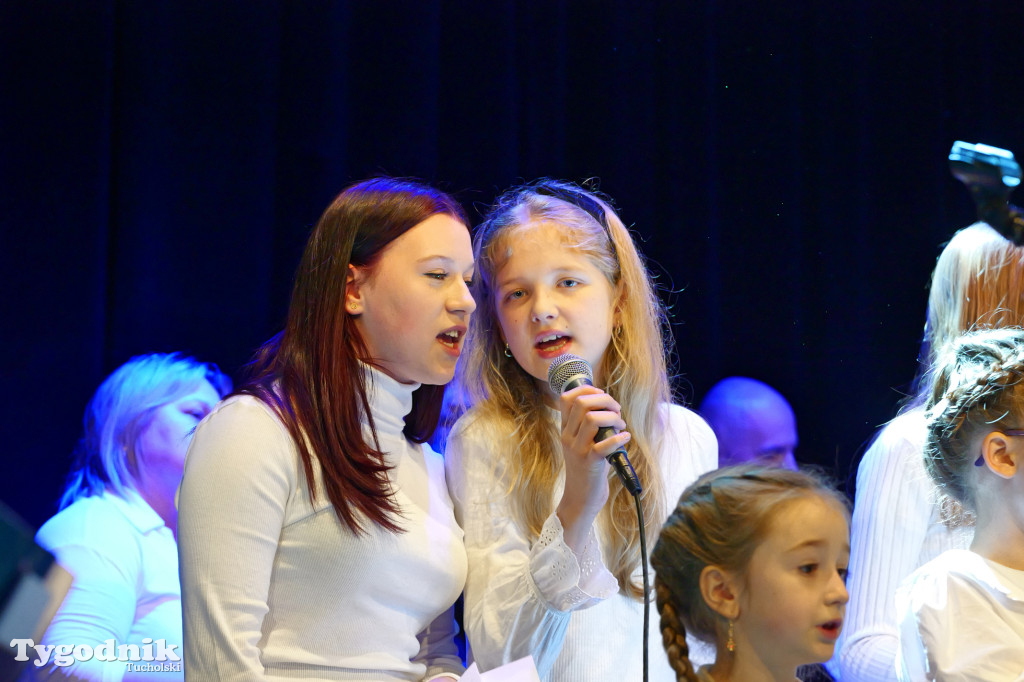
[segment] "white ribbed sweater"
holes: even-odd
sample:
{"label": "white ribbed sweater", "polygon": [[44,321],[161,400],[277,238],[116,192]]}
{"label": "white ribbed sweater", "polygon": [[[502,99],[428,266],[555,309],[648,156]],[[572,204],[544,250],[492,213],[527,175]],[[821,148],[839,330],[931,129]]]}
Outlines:
{"label": "white ribbed sweater", "polygon": [[904,413],[885,426],[863,457],[858,469],[856,495],[851,531],[851,557],[848,587],[850,597],[838,650],[842,682],[896,682],[895,662],[899,643],[895,595],[899,584],[916,569],[948,550],[968,548],[973,535],[973,527],[951,529],[942,523],[937,502],[938,492],[925,470],[922,451],[926,436],[923,412],[919,409]]}
{"label": "white ribbed sweater", "polygon": [[389,533],[367,523],[367,533],[357,537],[339,521],[318,477],[316,503],[312,505],[295,443],[268,407],[252,397],[235,397],[221,404],[198,428],[191,445],[179,498],[179,537],[187,680],[199,682],[290,679],[404,681],[422,680],[442,671],[462,671],[454,646],[450,608],[463,588],[466,569],[465,551],[445,483],[442,459],[428,447],[409,443],[401,433],[416,385],[403,385],[374,370],[367,370],[372,388],[369,396],[381,449],[387,453],[395,499],[402,510],[404,534]]}

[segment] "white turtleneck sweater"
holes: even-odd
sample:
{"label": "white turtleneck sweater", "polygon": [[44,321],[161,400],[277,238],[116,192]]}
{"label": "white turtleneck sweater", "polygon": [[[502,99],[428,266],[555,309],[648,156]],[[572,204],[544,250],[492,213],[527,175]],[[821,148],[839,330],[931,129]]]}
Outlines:
{"label": "white turtleneck sweater", "polygon": [[339,521],[316,470],[316,503],[312,503],[295,443],[268,405],[248,396],[226,400],[200,424],[190,446],[179,496],[179,544],[184,624],[186,680],[198,682],[260,680],[420,681],[463,670],[453,640],[455,628],[450,608],[464,587],[467,560],[445,483],[443,459],[430,448],[408,442],[402,432],[416,386],[403,384],[367,367],[369,398],[380,446],[392,468],[389,474],[404,531],[395,535],[366,521],[366,533],[357,536]]}

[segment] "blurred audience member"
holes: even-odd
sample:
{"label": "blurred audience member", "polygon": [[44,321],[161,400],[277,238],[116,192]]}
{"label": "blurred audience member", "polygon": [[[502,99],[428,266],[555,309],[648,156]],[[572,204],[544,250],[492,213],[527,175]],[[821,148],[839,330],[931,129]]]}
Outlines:
{"label": "blurred audience member", "polygon": [[[113,372],[96,391],[85,410],[84,429],[58,513],[43,525],[36,538],[73,576],[73,585],[42,639],[41,645],[58,647],[38,657],[45,665],[28,664],[26,669],[38,679],[118,680],[183,680],[181,661],[182,624],[176,536],[177,518],[175,495],[182,476],[186,450],[195,427],[230,390],[232,382],[214,366],[177,354],[151,354],[135,357]],[[138,647],[140,657],[149,652],[172,651],[166,660],[104,660],[97,647],[112,639],[111,658],[123,644]],[[63,652],[62,648],[90,646],[89,657]]]}
{"label": "blurred audience member", "polygon": [[718,438],[720,466],[756,463],[793,469],[797,468],[794,453],[798,440],[795,413],[787,401],[775,388],[755,379],[737,376],[721,380],[709,390],[699,408],[699,412],[708,422]]}

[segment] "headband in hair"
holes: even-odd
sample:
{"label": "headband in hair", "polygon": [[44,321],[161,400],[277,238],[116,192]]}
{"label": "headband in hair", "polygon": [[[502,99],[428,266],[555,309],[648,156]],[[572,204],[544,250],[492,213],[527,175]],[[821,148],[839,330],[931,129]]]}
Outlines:
{"label": "headband in hair", "polygon": [[534,193],[559,199],[577,207],[592,217],[605,231],[613,258],[618,262],[617,251],[607,219],[605,211],[601,204],[584,191],[569,186],[565,186],[544,181],[522,189],[526,191],[533,190]]}

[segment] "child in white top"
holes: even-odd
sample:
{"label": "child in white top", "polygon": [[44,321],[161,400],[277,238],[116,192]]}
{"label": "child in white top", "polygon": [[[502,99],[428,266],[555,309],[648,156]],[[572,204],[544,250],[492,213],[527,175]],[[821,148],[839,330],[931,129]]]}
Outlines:
{"label": "child in white top", "polygon": [[[464,528],[468,562],[465,627],[473,656],[483,671],[531,654],[544,681],[579,682],[638,680],[642,678],[644,610],[641,574],[642,557],[635,501],[609,468],[605,456],[624,445],[643,487],[642,506],[649,534],[662,525],[670,504],[699,474],[717,466],[717,445],[709,426],[693,412],[671,403],[666,370],[665,316],[631,236],[607,202],[572,184],[548,180],[505,192],[478,230],[474,247],[477,265],[474,294],[478,304],[459,377],[478,404],[454,426],[446,452],[448,480],[458,519]],[[557,396],[548,386],[548,371],[553,359],[567,352],[582,357],[593,367],[595,387],[585,385]],[[650,681],[666,682],[675,678],[657,642],[650,649]],[[613,427],[620,432],[594,443],[599,427]]]}
{"label": "child in white top", "polygon": [[[663,639],[678,682],[787,682],[795,680],[799,665],[827,661],[833,654],[848,599],[845,581],[849,557],[848,504],[839,494],[810,473],[742,464],[706,474],[686,490],[664,527],[650,560],[656,571],[655,585]],[[685,636],[689,632],[717,646],[715,663],[694,670]]]}
{"label": "child in white top", "polygon": [[949,550],[912,574],[897,592],[897,612],[901,614],[900,649],[897,661],[898,679],[916,682],[928,680],[998,682],[1024,679],[1024,419],[1024,332],[1019,327],[967,333],[950,345],[937,361],[928,408],[928,435],[924,454],[927,472],[943,492],[975,514],[975,534],[969,550]]}
{"label": "child in white top", "polygon": [[977,223],[958,231],[943,249],[932,276],[926,322],[913,394],[899,415],[880,431],[858,466],[851,538],[852,551],[847,618],[838,656],[843,682],[896,682],[895,658],[899,643],[894,597],[897,587],[911,572],[950,549],[967,549],[973,535],[973,520],[957,505],[944,500],[925,471],[922,455],[926,434],[924,408],[927,398],[929,371],[936,361],[937,351],[969,329],[1018,326],[1024,324],[1024,248],[1015,245],[985,223]]}

